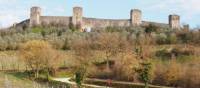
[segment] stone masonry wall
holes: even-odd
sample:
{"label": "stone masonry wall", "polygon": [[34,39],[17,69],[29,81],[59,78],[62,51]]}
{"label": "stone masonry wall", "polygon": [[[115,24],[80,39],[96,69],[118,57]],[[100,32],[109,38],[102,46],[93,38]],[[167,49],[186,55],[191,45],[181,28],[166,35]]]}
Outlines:
{"label": "stone masonry wall", "polygon": [[89,27],[101,27],[116,26],[120,26],[118,27],[123,26],[130,26],[130,20],[128,19],[114,19],[116,20],[110,19],[104,19],[90,18],[83,18],[83,28],[84,26]]}
{"label": "stone masonry wall", "polygon": [[40,21],[41,19],[41,25],[59,25],[68,26],[68,25],[71,21],[72,17],[60,16],[41,16],[40,19],[41,17]]}
{"label": "stone masonry wall", "polygon": [[[114,19],[116,20],[110,19],[105,19],[89,18],[83,18],[83,27],[101,27],[116,26],[130,26],[130,20],[128,19]],[[40,17],[41,25],[61,25],[68,26],[72,21],[72,17],[60,16],[42,16]]]}
{"label": "stone masonry wall", "polygon": [[91,18],[83,17],[83,9],[80,7],[74,7],[73,10],[73,15],[71,16],[41,16],[41,8],[39,7],[32,7],[31,10],[30,18],[29,24],[30,27],[33,26],[41,25],[46,26],[48,25],[53,26],[67,26],[71,23],[73,23],[75,25],[80,24],[80,27],[83,28],[89,27],[92,28],[104,28],[110,26],[116,26],[120,27],[127,26],[146,26],[150,24],[152,24],[163,27],[170,27],[174,29],[179,29],[180,27],[180,16],[176,15],[170,15],[169,18],[169,23],[167,24],[163,23],[159,23],[153,22],[142,21],[142,11],[141,11],[138,9],[132,9],[130,13],[130,19],[105,19]]}

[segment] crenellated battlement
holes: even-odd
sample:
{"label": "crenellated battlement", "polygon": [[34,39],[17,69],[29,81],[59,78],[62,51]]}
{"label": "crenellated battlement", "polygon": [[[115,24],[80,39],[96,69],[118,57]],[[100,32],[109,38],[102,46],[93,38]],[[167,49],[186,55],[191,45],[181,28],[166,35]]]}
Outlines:
{"label": "crenellated battlement", "polygon": [[74,7],[73,10],[73,15],[71,16],[41,16],[41,8],[39,7],[32,7],[31,10],[30,18],[30,22],[29,23],[30,27],[40,25],[49,25],[54,24],[67,26],[71,23],[76,26],[80,26],[81,28],[88,27],[94,28],[98,27],[102,27],[104,28],[110,26],[117,26],[121,27],[126,26],[136,26],[147,25],[151,23],[154,23],[158,25],[160,24],[171,27],[173,29],[180,29],[180,16],[176,15],[169,15],[169,22],[168,24],[152,22],[142,21],[142,11],[138,9],[132,9],[130,12],[130,19],[106,19],[90,18],[84,17],[83,12],[83,8],[79,7]]}

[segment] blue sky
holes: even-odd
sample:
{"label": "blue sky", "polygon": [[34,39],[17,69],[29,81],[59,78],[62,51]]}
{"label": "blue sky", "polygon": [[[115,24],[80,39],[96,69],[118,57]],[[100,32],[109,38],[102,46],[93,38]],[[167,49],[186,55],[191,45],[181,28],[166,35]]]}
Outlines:
{"label": "blue sky", "polygon": [[72,14],[72,8],[75,6],[80,6],[84,8],[84,16],[87,17],[105,18],[114,19],[129,19],[130,10],[134,8],[136,8],[142,10],[143,14],[143,20],[148,21],[160,22],[164,23],[168,23],[168,15],[171,14],[177,14],[181,16],[181,24],[190,24],[192,28],[193,27],[197,27],[200,23],[200,17],[199,19],[200,13],[200,0],[0,0],[0,27],[7,27],[12,24],[16,22],[19,22],[25,19],[29,18],[30,10],[31,6],[40,6],[42,9],[42,15],[65,16],[71,16]]}

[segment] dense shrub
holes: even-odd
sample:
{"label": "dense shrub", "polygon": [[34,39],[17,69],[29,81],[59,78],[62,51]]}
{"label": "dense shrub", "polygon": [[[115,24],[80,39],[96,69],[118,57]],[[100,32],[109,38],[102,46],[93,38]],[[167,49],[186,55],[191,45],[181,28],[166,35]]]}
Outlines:
{"label": "dense shrub", "polygon": [[[1,45],[7,45],[1,50],[13,50],[17,49],[18,45],[21,43],[31,40],[50,40],[54,47],[56,47],[58,49],[65,49],[65,43],[68,43],[64,41],[67,39],[68,41],[69,44],[71,42],[69,41],[76,39],[76,36],[85,36],[87,35],[89,39],[96,40],[97,40],[98,36],[102,36],[100,35],[104,33],[109,33],[114,34],[117,32],[118,34],[116,35],[123,35],[123,37],[126,37],[129,43],[133,44],[139,40],[142,41],[145,39],[143,38],[147,38],[152,41],[151,44],[169,44],[186,43],[199,44],[200,42],[199,31],[193,31],[185,32],[181,31],[175,32],[167,28],[162,28],[154,25],[150,25],[146,27],[108,27],[104,29],[98,30],[93,30],[93,32],[89,33],[81,33],[77,31],[73,31],[73,27],[68,27],[70,28],[64,27],[42,27],[26,28],[26,30],[15,29],[5,30],[1,30],[0,33],[2,39],[6,41],[6,44],[3,41]],[[16,47],[12,47],[12,44],[16,45],[14,46]],[[69,45],[68,48],[70,48]]]}
{"label": "dense shrub", "polygon": [[166,85],[173,86],[177,86],[178,84],[178,82],[180,78],[181,73],[181,69],[178,63],[177,63],[173,61],[171,62],[170,63],[166,71],[163,73],[164,81],[166,84]]}
{"label": "dense shrub", "polygon": [[188,62],[180,63],[176,60],[171,60],[167,62],[165,60],[164,64],[163,61],[156,61],[156,70],[154,70],[155,76],[154,81],[153,79],[153,84],[162,85],[178,87],[187,88],[198,88],[200,84],[199,79],[200,79],[199,68],[199,60],[198,58],[194,58]]}
{"label": "dense shrub", "polygon": [[159,29],[161,29],[157,26],[153,24],[149,24],[149,25],[145,27],[145,32],[148,33],[155,32],[159,32]]}
{"label": "dense shrub", "polygon": [[6,50],[7,48],[7,43],[1,36],[0,38],[0,50]]}

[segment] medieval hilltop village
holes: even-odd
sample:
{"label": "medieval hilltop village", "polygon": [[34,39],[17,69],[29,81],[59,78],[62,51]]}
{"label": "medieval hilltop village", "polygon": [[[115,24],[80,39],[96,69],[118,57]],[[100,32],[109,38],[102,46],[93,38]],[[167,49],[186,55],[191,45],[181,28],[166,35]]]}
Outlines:
{"label": "medieval hilltop village", "polygon": [[[72,15],[66,16],[46,16],[42,15],[43,12],[41,7],[35,6],[28,8],[31,11],[23,14],[30,16],[18,23],[13,24],[11,27],[0,30],[0,88],[81,88],[200,88],[200,27],[190,29],[188,24],[182,24],[180,14],[166,14],[166,22],[154,22],[143,19],[143,12],[139,9],[132,9],[127,12],[127,19],[111,19],[87,17],[84,13],[82,6],[76,6],[72,8]],[[24,5],[24,3],[19,2],[19,5]],[[40,3],[38,0],[34,2]]]}
{"label": "medieval hilltop village", "polygon": [[[162,27],[168,27],[172,29],[181,29],[180,18],[180,16],[175,14],[171,15],[169,15],[168,20],[169,21],[168,24],[164,23],[153,22],[143,21],[142,18],[142,11],[138,9],[132,9],[130,12],[130,19],[106,19],[92,18],[84,17],[83,12],[83,8],[78,6],[73,8],[73,15],[71,16],[42,16],[42,9],[39,7],[35,6],[30,9],[30,19],[25,20],[19,23],[14,25],[14,27],[20,27],[25,25],[30,27],[43,25],[47,26],[51,26],[52,24],[56,25],[67,26],[72,23],[72,24],[77,26],[78,25],[83,30],[88,28],[93,29],[91,28],[96,28],[115,27],[120,27],[139,26],[147,26],[150,24],[151,24]],[[184,25],[183,28],[185,29],[189,29],[189,25]]]}

